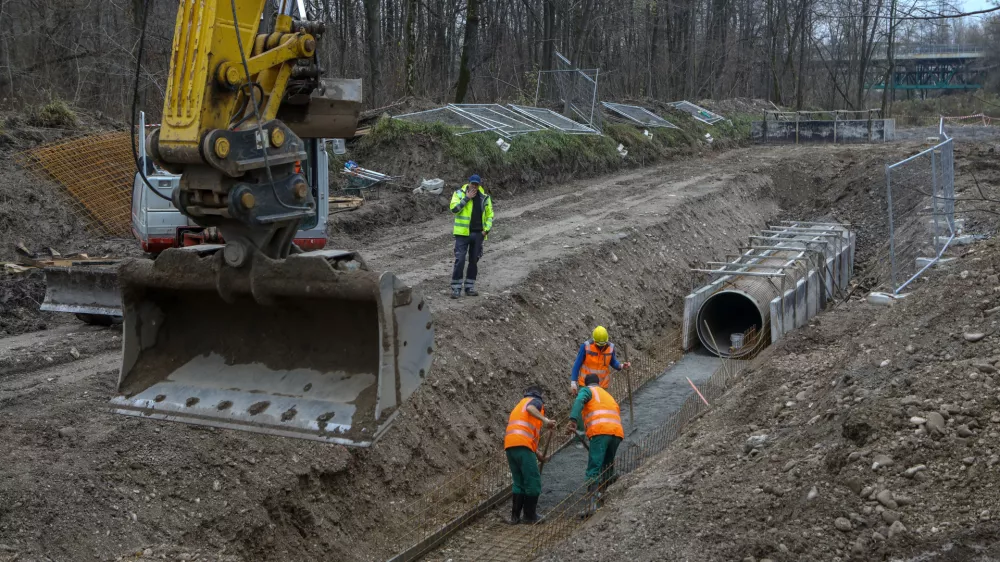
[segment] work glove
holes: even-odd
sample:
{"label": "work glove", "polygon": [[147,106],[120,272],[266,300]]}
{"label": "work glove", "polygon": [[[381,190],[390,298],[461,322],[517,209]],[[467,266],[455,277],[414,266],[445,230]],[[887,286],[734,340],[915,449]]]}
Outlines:
{"label": "work glove", "polygon": [[578,383],[575,381],[571,383],[571,394],[575,396],[578,392]]}

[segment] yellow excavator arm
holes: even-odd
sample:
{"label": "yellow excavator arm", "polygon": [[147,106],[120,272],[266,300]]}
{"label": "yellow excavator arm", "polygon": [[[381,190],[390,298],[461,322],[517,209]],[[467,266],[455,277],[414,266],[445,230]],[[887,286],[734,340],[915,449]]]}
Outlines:
{"label": "yellow excavator arm", "polygon": [[[161,127],[148,136],[148,152],[161,166],[182,176],[171,196],[175,207],[200,225],[219,228],[225,248],[201,246],[164,250],[156,260],[132,260],[119,270],[124,320],[124,349],[118,396],[112,402],[117,413],[363,446],[371,443],[386,429],[401,404],[418,388],[432,365],[433,333],[430,311],[422,297],[389,273],[372,273],[356,252],[335,250],[299,252],[292,242],[300,222],[316,213],[315,193],[296,164],[310,158],[303,137],[338,138],[353,136],[361,103],[360,80],[324,80],[315,55],[322,24],[293,18],[289,0],[282,0],[272,27],[265,14],[266,0],[179,0]],[[262,18],[271,31],[258,32]]]}
{"label": "yellow excavator arm", "polygon": [[[177,16],[176,32],[173,38],[170,74],[167,85],[158,151],[172,163],[201,163],[201,139],[210,130],[231,128],[235,119],[246,118],[243,128],[251,128],[257,125],[252,109],[246,105],[249,84],[260,85],[256,95],[259,103],[261,120],[267,121],[275,118],[296,61],[309,61],[316,52],[316,38],[310,33],[319,26],[303,21],[294,32],[292,16],[285,14],[277,15],[274,33],[257,35],[258,27],[267,0],[240,0],[235,2],[236,18],[230,8],[230,0],[182,0]],[[240,106],[246,115],[238,113]]]}
{"label": "yellow excavator arm", "polygon": [[204,226],[218,227],[228,242],[227,263],[239,267],[256,251],[273,258],[284,258],[291,249],[291,240],[300,221],[314,214],[316,206],[305,178],[296,171],[294,164],[307,158],[306,146],[290,125],[277,118],[283,106],[326,105],[325,119],[310,114],[298,120],[308,123],[310,136],[344,137],[353,135],[360,106],[360,83],[323,81],[315,54],[322,23],[292,19],[291,0],[282,0],[271,32],[257,33],[269,0],[179,0],[161,127],[152,133],[147,144],[155,161],[182,175],[181,186],[174,194],[174,202],[180,211]]}

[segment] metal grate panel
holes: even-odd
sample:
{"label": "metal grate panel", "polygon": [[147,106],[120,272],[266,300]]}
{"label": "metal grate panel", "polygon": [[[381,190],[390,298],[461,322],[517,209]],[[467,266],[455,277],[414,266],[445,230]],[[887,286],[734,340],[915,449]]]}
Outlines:
{"label": "metal grate panel", "polygon": [[658,127],[680,129],[677,126],[648,110],[643,107],[609,102],[602,102],[603,106],[614,113],[636,124],[647,127]]}
{"label": "metal grate panel", "polygon": [[601,134],[594,129],[548,109],[535,107],[510,105],[511,110],[524,116],[540,124],[546,128],[570,134]]}
{"label": "metal grate panel", "polygon": [[669,105],[678,110],[688,113],[697,120],[710,125],[714,124],[725,119],[724,117],[687,101],[672,102]]}

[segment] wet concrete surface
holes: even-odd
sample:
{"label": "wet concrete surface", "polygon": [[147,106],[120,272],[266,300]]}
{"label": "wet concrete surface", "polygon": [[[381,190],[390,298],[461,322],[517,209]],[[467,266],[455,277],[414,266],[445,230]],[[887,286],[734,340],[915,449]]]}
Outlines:
{"label": "wet concrete surface", "polygon": [[[626,436],[619,448],[619,454],[627,447],[661,426],[678,410],[693,391],[686,378],[698,384],[708,379],[721,365],[720,359],[700,349],[686,354],[660,377],[650,382],[633,394],[635,431],[630,423],[628,400],[623,397],[619,402],[624,429]],[[553,508],[584,484],[588,453],[580,443],[576,442],[556,454],[542,469],[542,493],[539,500],[539,509],[543,513]],[[565,434],[565,427],[558,428],[560,442]]]}

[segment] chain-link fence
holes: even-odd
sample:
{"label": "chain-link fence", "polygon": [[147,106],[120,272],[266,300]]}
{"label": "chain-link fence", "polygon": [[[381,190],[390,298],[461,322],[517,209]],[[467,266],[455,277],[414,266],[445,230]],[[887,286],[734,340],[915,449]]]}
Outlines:
{"label": "chain-link fence", "polygon": [[954,150],[952,138],[938,144],[908,158],[886,167],[886,187],[889,236],[887,252],[888,261],[883,262],[892,291],[896,294],[901,292],[926,269],[934,264],[947,249],[954,239],[956,232],[954,213]]}
{"label": "chain-link fence", "polygon": [[598,98],[598,82],[600,74],[600,69],[578,69],[564,56],[555,52],[555,69],[539,71],[534,106],[539,107],[547,107],[555,109],[564,115],[582,123],[597,131],[603,130],[603,120]]}

